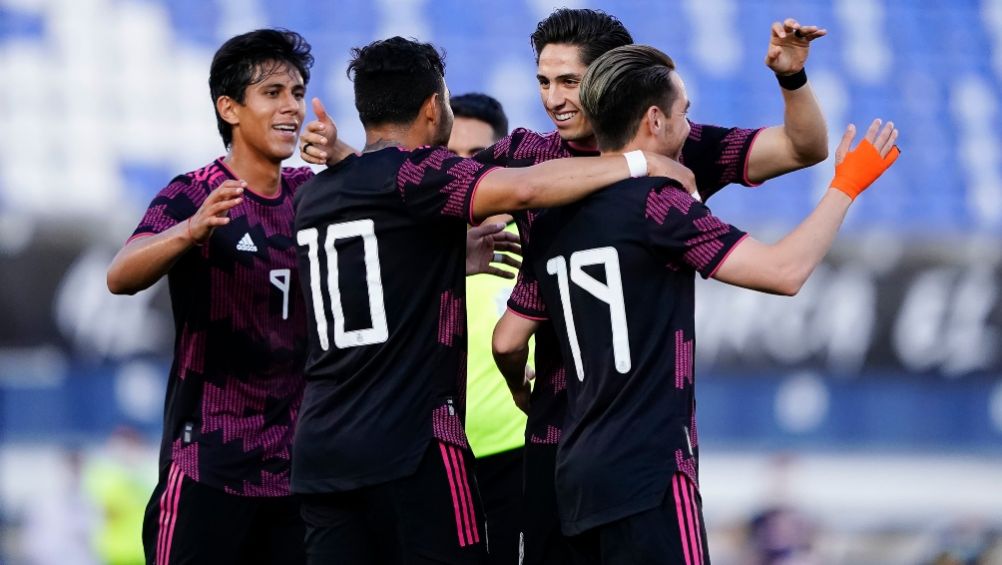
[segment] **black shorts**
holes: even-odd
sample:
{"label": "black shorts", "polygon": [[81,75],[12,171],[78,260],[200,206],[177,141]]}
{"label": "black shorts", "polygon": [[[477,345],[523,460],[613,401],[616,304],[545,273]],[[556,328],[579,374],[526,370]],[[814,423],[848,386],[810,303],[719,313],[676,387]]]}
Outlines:
{"label": "black shorts", "polygon": [[495,454],[477,459],[476,476],[483,502],[489,536],[488,543],[488,564],[493,565],[518,565],[519,535],[521,523],[523,476],[523,448],[519,448]]}
{"label": "black shorts", "polygon": [[483,564],[486,557],[486,533],[484,529],[482,508],[472,472],[473,457],[467,451],[433,440],[416,472],[408,477],[345,492],[300,495],[302,516],[306,524],[306,547],[308,564],[364,565],[419,564]]}
{"label": "black shorts", "polygon": [[567,537],[573,565],[618,565],[624,563],[641,563],[653,565],[709,565],[710,562],[703,519],[700,494],[685,474],[675,472],[661,506],[589,530],[579,535]]}
{"label": "black shorts", "polygon": [[555,492],[555,469],[557,445],[527,443],[525,447],[523,509],[520,551],[522,565],[564,565],[569,563],[567,540],[561,532]]}
{"label": "black shorts", "polygon": [[279,565],[305,563],[304,528],[299,512],[299,506],[294,497],[255,497],[235,495],[195,482],[172,463],[162,474],[147,506],[143,527],[143,541],[146,564],[152,565],[197,564],[242,564]]}

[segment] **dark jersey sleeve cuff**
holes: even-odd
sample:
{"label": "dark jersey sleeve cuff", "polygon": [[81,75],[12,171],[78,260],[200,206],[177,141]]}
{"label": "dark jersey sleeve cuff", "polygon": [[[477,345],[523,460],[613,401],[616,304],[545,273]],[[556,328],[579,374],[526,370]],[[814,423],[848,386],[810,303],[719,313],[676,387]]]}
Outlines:
{"label": "dark jersey sleeve cuff", "polygon": [[713,277],[729,256],[748,235],[733,227],[733,232],[721,240],[724,244],[721,250],[704,268],[700,270],[700,274],[705,280]]}
{"label": "dark jersey sleeve cuff", "polygon": [[520,305],[516,304],[509,300],[508,305],[508,310],[513,314],[519,317],[533,321],[545,321],[549,320],[548,314],[524,307]]}
{"label": "dark jersey sleeve cuff", "polygon": [[485,176],[494,170],[500,168],[496,166],[487,166],[477,173],[476,173],[471,190],[469,192],[467,205],[469,213],[468,214],[468,222],[470,225],[477,226],[481,223],[483,219],[479,219],[474,216],[473,205],[475,196],[481,182]]}

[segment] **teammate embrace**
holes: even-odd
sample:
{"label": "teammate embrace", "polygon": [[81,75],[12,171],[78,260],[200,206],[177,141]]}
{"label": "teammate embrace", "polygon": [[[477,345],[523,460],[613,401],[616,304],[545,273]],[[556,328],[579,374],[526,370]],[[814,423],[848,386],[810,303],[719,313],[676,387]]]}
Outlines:
{"label": "teammate embrace", "polygon": [[[516,539],[487,532],[464,425],[467,351],[465,274],[488,270],[488,260],[468,261],[470,251],[510,250],[501,225],[467,230],[495,213],[514,213],[525,259],[506,311],[493,334],[494,359],[518,404],[528,410],[519,562],[558,563],[709,563],[698,478],[694,387],[694,274],[761,291],[794,295],[830,247],[850,203],[895,161],[897,130],[875,120],[854,150],[851,125],[836,150],[836,178],[812,215],[774,246],[758,242],[712,215],[704,202],[728,183],[754,185],[827,157],[827,131],[804,69],[810,42],[826,33],[791,20],[774,24],[765,62],[776,73],[785,105],[784,124],[763,129],[724,128],[690,122],[684,81],[671,59],[656,48],[638,45],[615,17],[593,10],[557,10],[535,29],[534,45],[541,99],[557,130],[546,134],[519,129],[468,159],[442,148],[449,140],[454,118],[441,55],[432,45],[395,37],[352,50],[355,103],[367,138],[360,154],[338,141],[334,124],[315,100],[317,117],[300,137],[302,158],[329,168],[298,188],[309,172],[280,171],[306,108],[303,101],[309,62],[297,51],[245,58],[244,72],[213,93],[222,130],[233,131],[229,157],[177,180],[156,199],[136,235],[161,234],[128,244],[109,273],[109,286],[121,292],[144,288],[167,272],[178,317],[177,361],[168,398],[161,484],[151,502],[147,531],[149,563],[182,563],[179,547],[196,547],[197,533],[172,537],[186,506],[216,489],[238,501],[269,495],[287,501],[291,449],[291,491],[299,495],[308,563],[496,563],[514,559]],[[281,315],[288,337],[306,332],[305,392],[299,408],[301,387],[266,383],[252,352],[228,365],[200,363],[196,356],[229,353],[234,346],[276,349],[263,337],[241,341],[247,318],[233,292],[233,309],[219,310],[216,295],[245,282],[252,266],[269,272],[250,295],[262,305],[257,318]],[[290,550],[287,558],[237,556],[261,544],[243,531],[225,559],[185,549],[191,562],[303,561]],[[254,471],[225,477],[191,454],[212,454],[212,462],[242,455]],[[290,446],[291,422],[245,435],[233,406],[248,423],[299,413]],[[535,386],[526,379],[530,336],[536,334]],[[270,362],[299,362],[303,357],[274,352]],[[289,298],[288,287],[300,282],[303,294]]]}

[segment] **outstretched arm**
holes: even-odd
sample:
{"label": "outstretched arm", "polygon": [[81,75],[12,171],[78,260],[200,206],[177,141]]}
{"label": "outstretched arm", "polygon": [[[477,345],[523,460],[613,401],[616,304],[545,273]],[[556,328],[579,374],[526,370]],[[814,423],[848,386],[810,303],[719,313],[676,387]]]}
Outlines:
{"label": "outstretched arm", "polygon": [[574,202],[600,189],[633,176],[669,176],[679,168],[678,162],[659,154],[647,151],[636,151],[621,155],[611,155],[595,157],[577,157],[558,159],[524,168],[497,168],[485,174],[480,180],[472,200],[472,214],[475,219],[481,219],[494,214],[524,209],[556,207]]}
{"label": "outstretched arm", "polygon": [[853,151],[848,150],[856,132],[854,126],[849,125],[836,152],[836,174],[829,189],[817,207],[798,227],[776,244],[768,245],[748,237],[741,241],[723,261],[713,276],[722,282],[766,292],[787,295],[795,295],[829,250],[851,203],[894,162],[899,153],[894,144],[899,133],[890,121],[880,130],[880,120],[874,120],[861,143]]}
{"label": "outstretched arm", "polygon": [[247,184],[243,181],[227,180],[211,192],[193,216],[157,234],[132,239],[116,255],[107,273],[107,286],[113,294],[134,294],[149,287],[166,274],[179,257],[193,246],[200,245],[207,241],[215,228],[229,223],[228,211],[242,201],[242,193]]}
{"label": "outstretched arm", "polygon": [[750,150],[747,172],[748,180],[759,183],[794,170],[810,166],[827,159],[828,149],[827,130],[823,114],[804,71],[804,65],[808,56],[811,41],[826,35],[827,31],[816,26],[801,26],[796,20],[788,19],[782,23],[776,22],[772,25],[770,42],[764,62],[777,76],[784,101],[784,121],[782,125],[766,128],[760,132]]}

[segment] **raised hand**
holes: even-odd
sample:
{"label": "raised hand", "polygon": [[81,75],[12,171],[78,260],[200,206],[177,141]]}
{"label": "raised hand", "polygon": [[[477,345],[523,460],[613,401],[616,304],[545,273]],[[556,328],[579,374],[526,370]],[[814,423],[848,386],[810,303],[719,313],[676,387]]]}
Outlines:
{"label": "raised hand", "polygon": [[841,191],[853,199],[868,187],[891,166],[901,153],[895,144],[899,133],[893,122],[888,122],[881,128],[881,119],[875,119],[870,125],[863,139],[854,149],[849,150],[856,132],[854,124],[849,124],[835,152],[835,177],[832,181],[831,187]]}
{"label": "raised hand", "polygon": [[788,18],[783,23],[777,22],[772,23],[770,41],[765,58],[765,64],[778,75],[789,75],[797,73],[803,69],[809,52],[810,42],[827,34],[827,30],[814,26],[803,26],[793,19]]}
{"label": "raised hand", "polygon": [[246,181],[236,180],[227,180],[211,192],[194,215],[187,220],[187,233],[193,244],[200,245],[208,240],[215,228],[230,223],[229,211],[243,201],[242,195],[247,185]]}
{"label": "raised hand", "polygon": [[330,158],[334,156],[337,137],[337,128],[333,121],[328,115],[324,106],[319,98],[314,97],[311,102],[316,119],[308,123],[300,136],[301,158],[308,163],[320,165],[327,165]]}
{"label": "raised hand", "polygon": [[512,280],[515,276],[514,272],[498,268],[493,263],[507,265],[518,269],[522,262],[507,253],[520,254],[521,248],[518,236],[505,230],[506,220],[510,220],[510,216],[501,215],[467,231],[466,275],[484,273]]}

